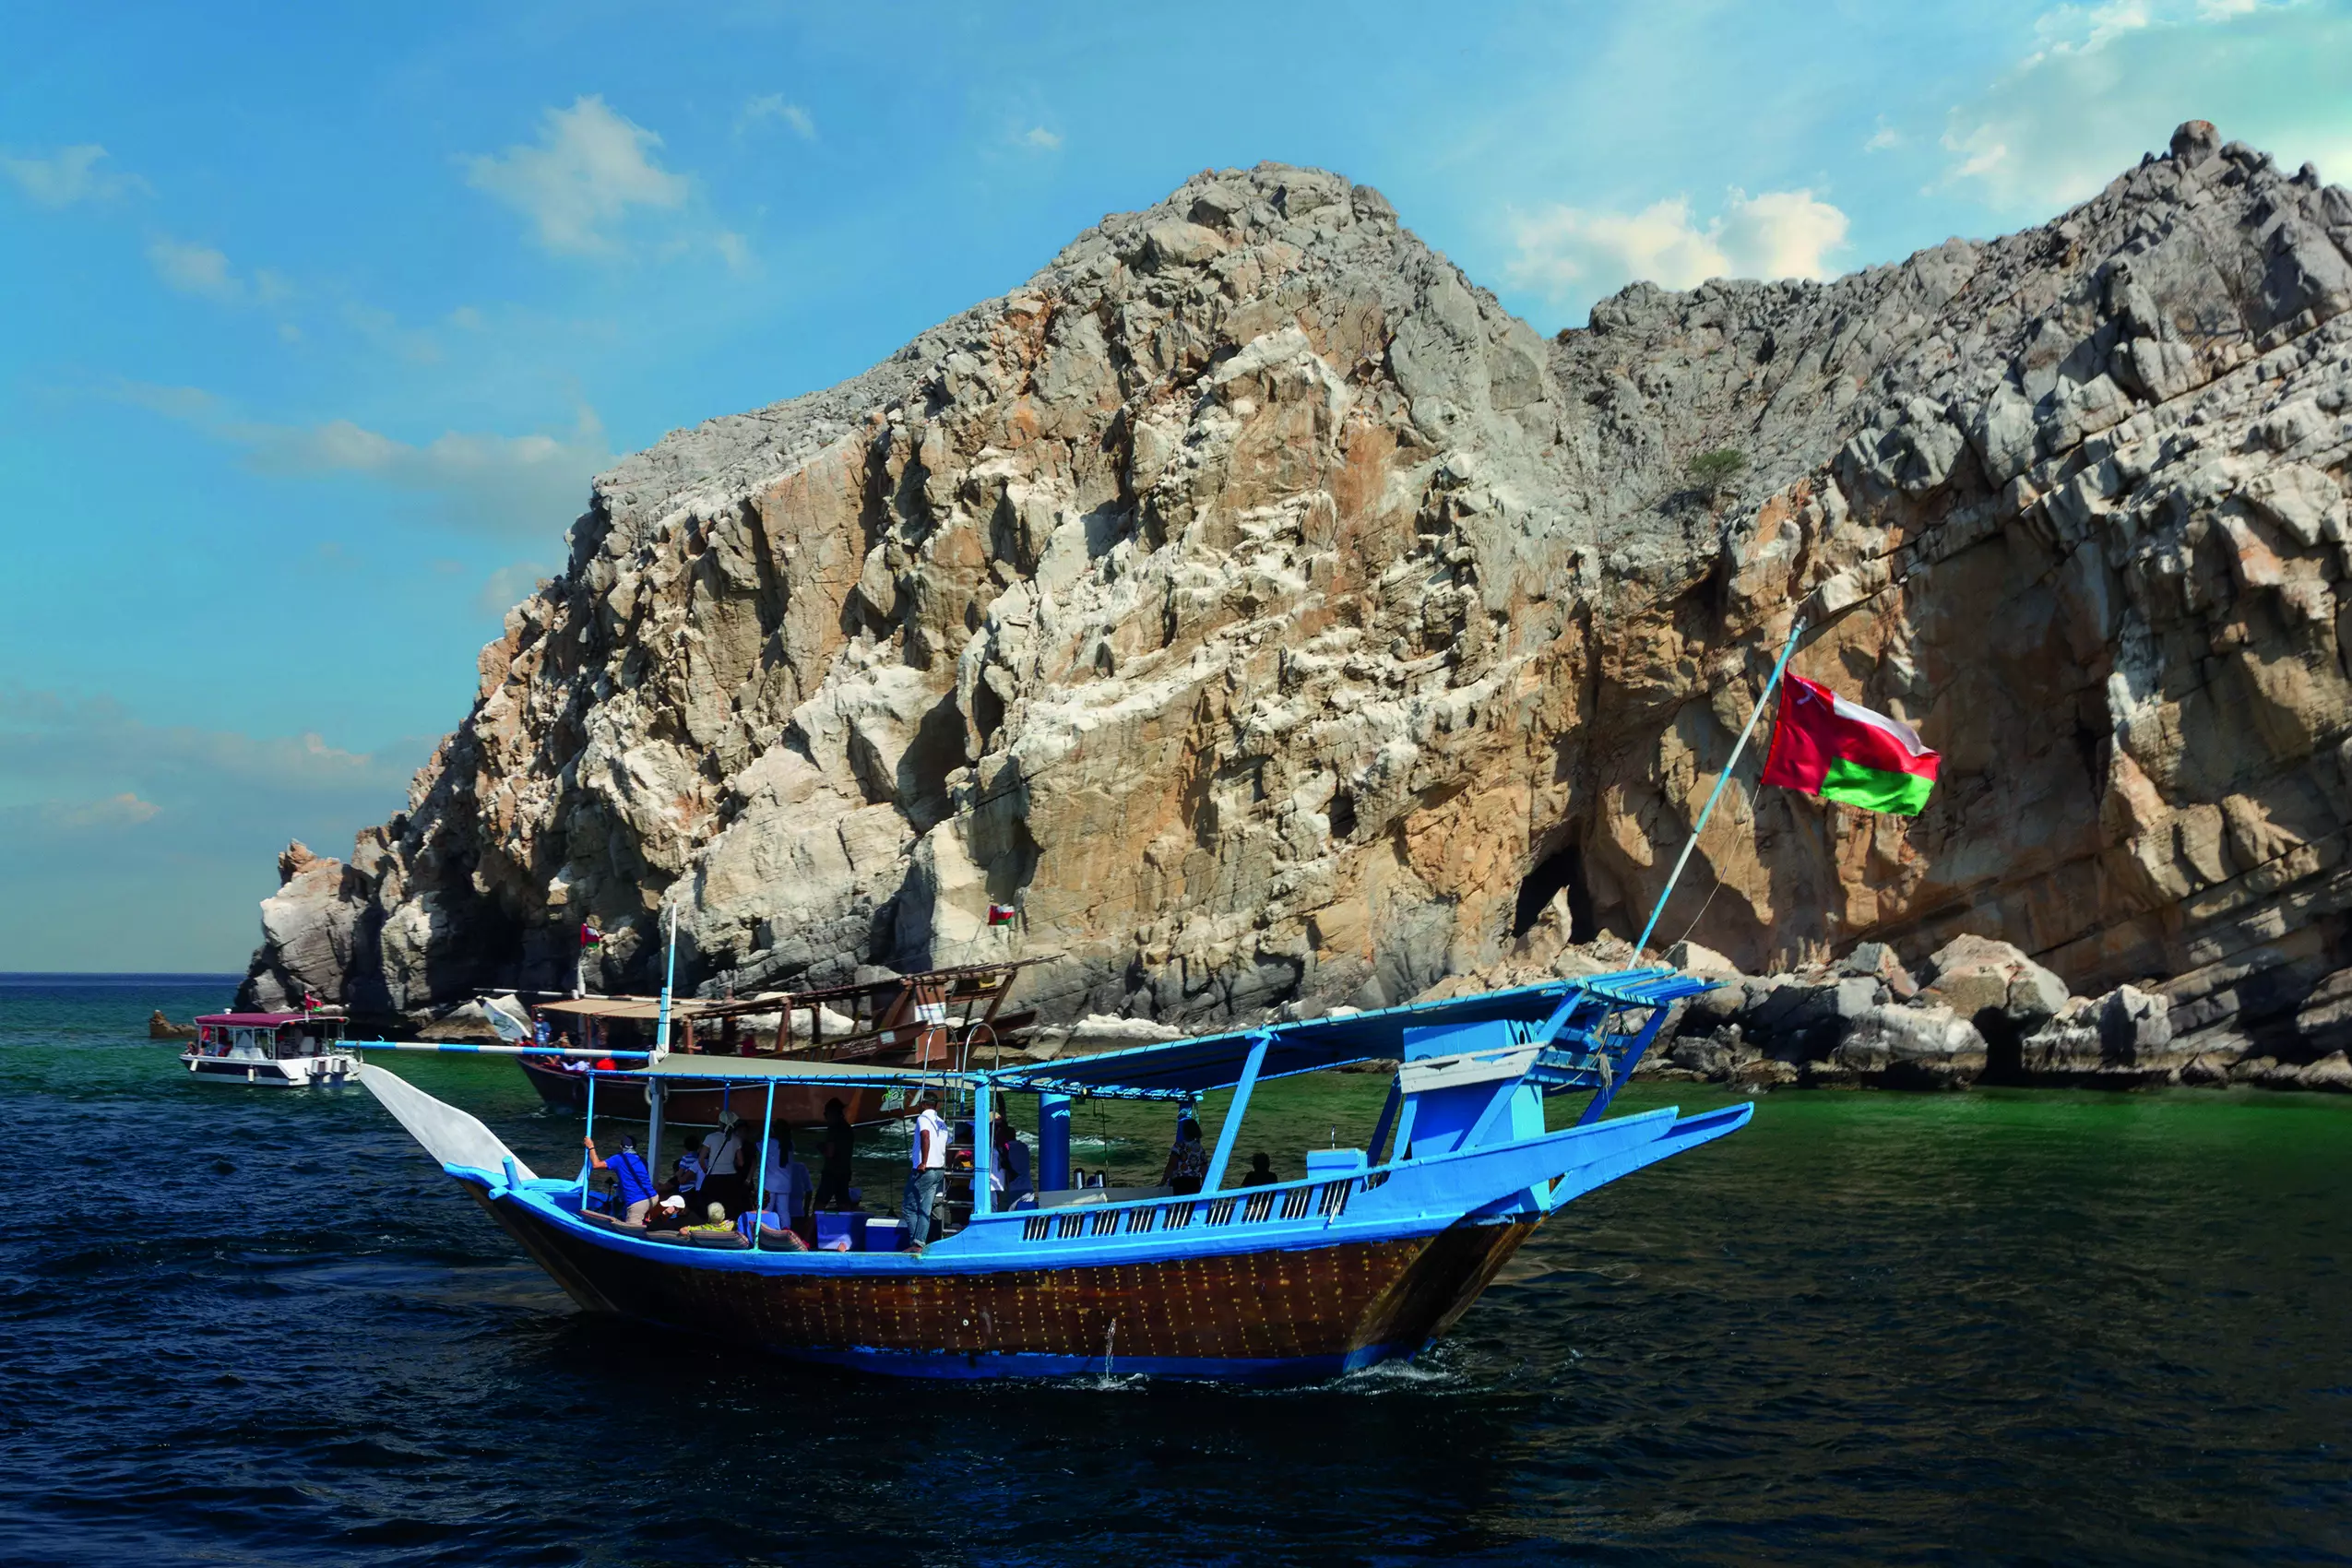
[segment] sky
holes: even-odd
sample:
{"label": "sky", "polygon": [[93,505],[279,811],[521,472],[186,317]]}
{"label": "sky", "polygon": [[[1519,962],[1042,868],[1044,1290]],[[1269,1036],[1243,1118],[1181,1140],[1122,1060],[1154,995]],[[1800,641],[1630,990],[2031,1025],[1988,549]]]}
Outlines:
{"label": "sky", "polygon": [[459,6],[108,6],[18,0],[0,12],[0,970],[242,969],[287,839],[344,856],[355,830],[403,808],[410,777],[473,701],[478,651],[564,550],[594,472],[673,429],[825,386],[871,365],[933,322],[1019,283],[1102,214],[1149,205],[1198,170],[1272,160],[1324,166],[1383,190],[1410,227],[1544,331],[1585,323],[1592,303],[1636,278],[1683,288],[1715,275],[1823,277],[2044,220],[2164,144],[2186,117],[2352,184],[2352,1],[2123,0],[2106,5],[1697,4],[1291,6],[1279,4],[839,6],[716,0],[685,8],[589,0]]}

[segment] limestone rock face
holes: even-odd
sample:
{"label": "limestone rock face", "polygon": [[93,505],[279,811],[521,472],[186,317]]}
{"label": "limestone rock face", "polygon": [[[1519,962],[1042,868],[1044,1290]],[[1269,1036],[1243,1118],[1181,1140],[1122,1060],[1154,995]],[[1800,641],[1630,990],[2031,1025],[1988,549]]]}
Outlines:
{"label": "limestone rock face", "polygon": [[[2343,824],[2352,802],[2345,469],[2352,449],[2352,197],[2196,128],[2048,226],[1985,244],[1958,241],[1835,281],[1629,288],[1548,342],[1406,231],[1375,191],[1281,165],[1202,173],[1151,210],[1106,218],[1022,288],[969,310],[843,386],[676,434],[599,479],[563,572],[509,614],[470,713],[416,778],[408,810],[271,899],[251,994],[310,988],[365,1010],[421,1009],[483,985],[568,985],[582,918],[607,931],[590,981],[648,986],[663,902],[682,910],[680,970],[700,986],[814,983],[894,968],[1038,955],[1023,990],[1051,1021],[1110,1014],[1191,1026],[1289,1007],[1378,1004],[1601,933],[1636,933],[1800,612],[1813,627],[1794,668],[1917,725],[1943,755],[1942,784],[1920,818],[1876,816],[1734,781],[1665,921],[1752,975],[1884,944],[1860,972],[1780,1004],[1808,1039],[1850,1029],[1957,935],[1998,935],[2076,992],[2154,984],[2191,1056],[2315,1061],[2296,1020],[2319,980],[2351,967]],[[1965,1060],[1967,998],[1931,1051],[1880,1018],[1886,1058]],[[1731,445],[1749,460],[1727,491],[1692,485],[1691,457]],[[2023,1033],[2052,1016],[2039,978],[2000,1005]]]}

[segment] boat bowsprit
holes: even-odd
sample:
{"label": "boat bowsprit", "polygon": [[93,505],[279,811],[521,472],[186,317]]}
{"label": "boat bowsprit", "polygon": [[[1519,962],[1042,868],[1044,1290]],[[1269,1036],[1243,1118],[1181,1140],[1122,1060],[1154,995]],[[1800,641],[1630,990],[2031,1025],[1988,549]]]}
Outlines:
{"label": "boat bowsprit", "polygon": [[[906,1375],[954,1377],[1125,1372],[1259,1381],[1312,1379],[1416,1354],[1455,1322],[1544,1218],[1595,1187],[1737,1130],[1753,1108],[1605,1115],[1674,1002],[1710,984],[1667,969],[1638,969],[1382,1011],[1289,1023],[1087,1056],[953,1072],[789,1060],[718,1062],[657,1053],[639,1070],[596,1075],[640,1087],[657,1112],[665,1093],[723,1071],[731,1081],[943,1091],[980,1128],[1005,1096],[1036,1096],[1037,1192],[1004,1202],[991,1138],[972,1140],[968,1206],[927,1250],[812,1250],[767,1226],[696,1236],[647,1232],[595,1211],[588,1178],[539,1178],[479,1122],[373,1065],[361,1077],[437,1161],[585,1309],[722,1336],[793,1357]],[[1399,1062],[1381,1115],[1362,1147],[1311,1151],[1305,1178],[1251,1186],[1228,1178],[1253,1088],[1266,1080],[1386,1059]],[[1219,1088],[1233,1092],[1197,1191],[1078,1187],[1069,1165],[1069,1106],[1088,1098],[1189,1103]],[[1550,1115],[1546,1101],[1585,1096]]]}

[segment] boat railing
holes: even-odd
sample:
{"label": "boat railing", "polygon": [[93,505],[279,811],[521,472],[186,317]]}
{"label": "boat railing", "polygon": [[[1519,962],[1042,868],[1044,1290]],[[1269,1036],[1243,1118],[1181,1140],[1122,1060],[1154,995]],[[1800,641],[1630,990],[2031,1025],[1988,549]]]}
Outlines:
{"label": "boat railing", "polygon": [[1019,1221],[1022,1242],[1123,1236],[1318,1219],[1327,1223],[1344,1214],[1353,1194],[1386,1180],[1387,1170],[1325,1179],[1313,1179],[1224,1193],[1140,1200],[1123,1204],[1075,1206],[989,1217],[991,1220]]}

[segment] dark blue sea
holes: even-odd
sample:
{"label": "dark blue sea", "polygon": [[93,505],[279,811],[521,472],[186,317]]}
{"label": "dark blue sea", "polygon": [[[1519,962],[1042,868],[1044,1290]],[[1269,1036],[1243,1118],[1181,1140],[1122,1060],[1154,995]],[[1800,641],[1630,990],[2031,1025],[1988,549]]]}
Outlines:
{"label": "dark blue sea", "polygon": [[[0,1561],[11,1564],[468,1564],[1393,1562],[2227,1564],[2352,1560],[2352,1099],[2245,1092],[1775,1095],[1746,1131],[1586,1198],[1541,1231],[1456,1330],[1419,1365],[1277,1393],[1110,1380],[935,1386],[811,1370],[691,1337],[583,1317],[360,1090],[279,1090],[192,1083],[144,1022],[224,1006],[232,977],[0,977],[0,1167],[13,1200],[0,1247]],[[389,1064],[481,1116],[542,1170],[563,1169],[579,1122],[543,1111],[511,1062],[402,1056]],[[1360,1077],[1271,1104],[1257,1133],[1279,1149],[1372,1118],[1382,1085]],[[1080,1157],[1118,1169],[1157,1163],[1157,1127],[1080,1111]],[[865,1181],[878,1194],[895,1178],[884,1148]]]}

